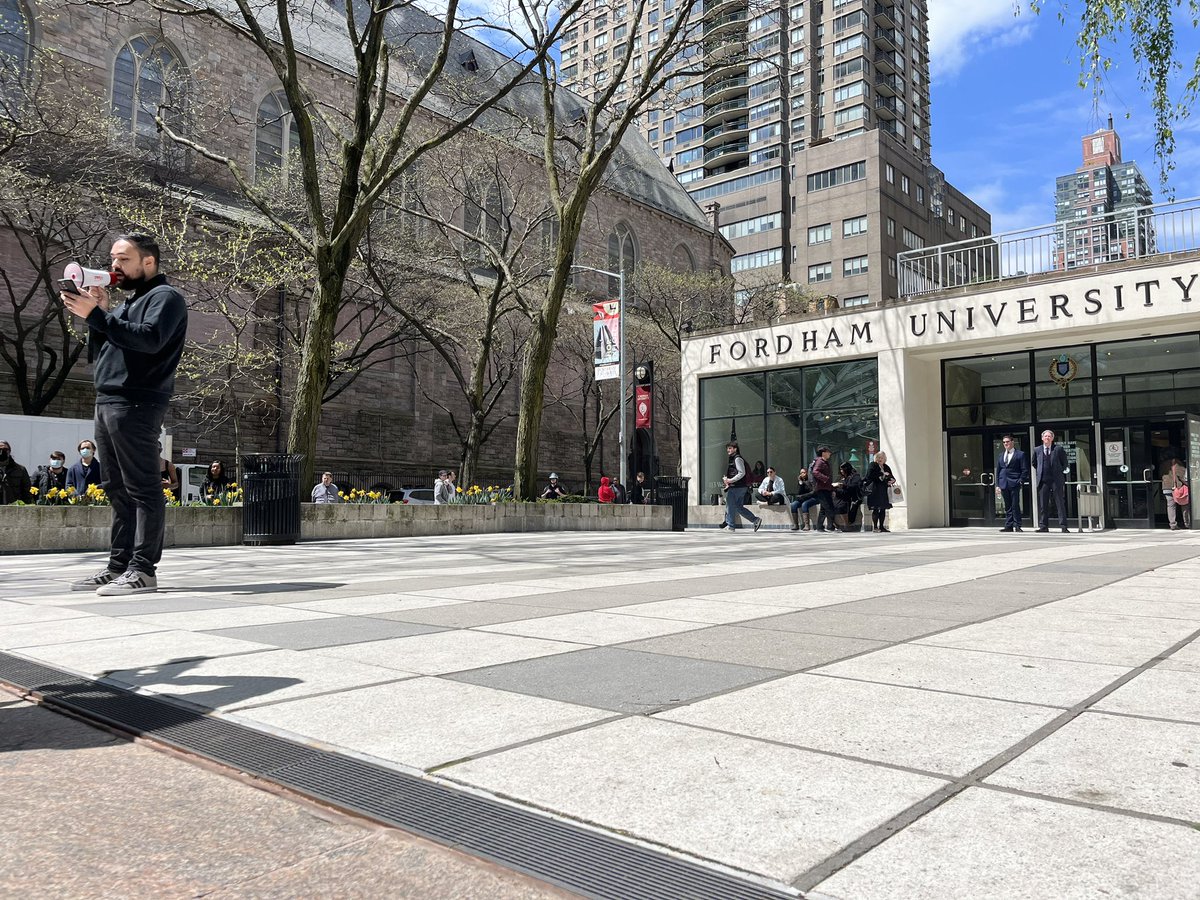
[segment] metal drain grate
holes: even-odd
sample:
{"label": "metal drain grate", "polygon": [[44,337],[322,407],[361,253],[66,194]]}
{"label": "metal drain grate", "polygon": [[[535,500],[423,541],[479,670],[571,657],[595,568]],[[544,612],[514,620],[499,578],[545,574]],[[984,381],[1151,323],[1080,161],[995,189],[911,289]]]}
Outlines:
{"label": "metal drain grate", "polygon": [[272,781],[313,798],[460,849],[587,896],[616,900],[781,900],[798,897],[797,892],[769,887],[553,818],[350,757],[319,750],[192,711],[164,701],[126,692],[0,652],[0,680],[40,693],[53,704],[127,732],[149,737]]}

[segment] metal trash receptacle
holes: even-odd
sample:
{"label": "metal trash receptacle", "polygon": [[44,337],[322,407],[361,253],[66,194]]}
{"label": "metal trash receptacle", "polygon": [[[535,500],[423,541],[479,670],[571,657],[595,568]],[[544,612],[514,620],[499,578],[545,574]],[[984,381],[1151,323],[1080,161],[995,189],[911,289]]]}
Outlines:
{"label": "metal trash receptacle", "polygon": [[248,545],[275,545],[294,544],[300,539],[301,525],[301,494],[299,480],[303,456],[296,454],[250,454],[242,457],[243,484],[243,544]]}
{"label": "metal trash receptacle", "polygon": [[657,505],[669,505],[672,509],[672,531],[683,532],[688,526],[688,485],[690,478],[681,476],[656,476],[654,480],[657,500]]}

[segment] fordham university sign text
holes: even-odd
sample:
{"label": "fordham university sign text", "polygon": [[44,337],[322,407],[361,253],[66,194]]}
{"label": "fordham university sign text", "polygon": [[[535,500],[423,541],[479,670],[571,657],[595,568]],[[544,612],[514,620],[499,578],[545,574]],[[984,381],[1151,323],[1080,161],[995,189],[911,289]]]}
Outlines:
{"label": "fordham university sign text", "polygon": [[841,353],[859,353],[984,337],[1027,335],[1031,331],[1058,331],[1100,322],[1109,323],[1200,312],[1200,304],[1189,306],[1194,299],[1200,299],[1199,273],[1169,274],[1174,267],[1160,267],[1126,273],[1127,283],[1105,283],[1112,279],[1089,277],[1046,283],[1042,293],[1026,297],[1013,290],[982,292],[978,295],[887,307],[862,316],[838,316],[714,337],[704,345],[703,366],[770,364],[792,360],[808,355],[824,358]]}

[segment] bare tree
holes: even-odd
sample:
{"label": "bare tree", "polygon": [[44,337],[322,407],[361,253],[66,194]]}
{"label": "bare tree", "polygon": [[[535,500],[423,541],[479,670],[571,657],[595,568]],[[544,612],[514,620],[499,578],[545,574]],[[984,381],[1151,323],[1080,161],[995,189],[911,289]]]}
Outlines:
{"label": "bare tree", "polygon": [[[311,262],[314,278],[291,405],[288,450],[306,455],[305,476],[311,478],[321,403],[329,387],[335,335],[347,281],[374,212],[388,191],[423,155],[476,125],[486,112],[502,102],[546,56],[558,36],[558,23],[532,36],[490,22],[485,25],[499,38],[510,38],[518,45],[514,54],[486,50],[468,39],[467,32],[484,30],[485,23],[460,16],[458,0],[448,0],[442,20],[431,18],[410,0],[369,4],[347,2],[319,3],[285,0],[265,5],[247,0],[179,4],[169,0],[72,0],[85,5],[160,16],[165,21],[195,20],[210,23],[239,49],[266,63],[280,84],[294,128],[297,172],[305,213],[300,219],[282,215],[248,172],[244,163],[200,136],[200,130],[185,130],[167,107],[160,108],[156,122],[172,142],[223,168],[243,200],[259,212]],[[336,59],[348,78],[336,82],[343,95],[331,96],[329,69],[317,62],[312,40],[318,40],[326,58]],[[572,0],[563,16],[577,8],[580,0]]]}
{"label": "bare tree", "polygon": [[[535,494],[546,380],[563,306],[571,281],[575,252],[592,199],[602,189],[621,144],[643,108],[655,98],[660,103],[671,91],[674,78],[684,79],[695,71],[688,68],[688,59],[699,54],[700,18],[701,0],[685,0],[676,6],[670,27],[655,27],[656,42],[645,58],[640,51],[645,32],[647,0],[635,0],[611,8],[628,16],[629,28],[626,38],[612,47],[613,65],[598,66],[594,83],[577,96],[560,87],[555,61],[547,55],[538,60],[536,68],[541,88],[541,120],[530,124],[540,133],[549,200],[556,224],[553,258],[548,279],[536,302],[529,302],[530,336],[523,361],[514,481],[515,496],[530,500]],[[550,27],[541,10],[524,0],[518,0],[536,35],[549,33]]]}
{"label": "bare tree", "polygon": [[[58,396],[86,346],[58,298],[57,281],[66,262],[76,261],[95,266],[107,265],[108,238],[120,225],[112,200],[117,194],[133,202],[152,195],[152,189],[138,180],[130,158],[93,131],[76,132],[77,122],[102,115],[100,100],[80,91],[69,97],[58,96],[62,75],[52,55],[33,51],[20,76],[0,83],[0,224],[15,251],[0,270],[0,358],[12,374],[23,414],[42,415]],[[0,74],[15,68],[0,53]]]}

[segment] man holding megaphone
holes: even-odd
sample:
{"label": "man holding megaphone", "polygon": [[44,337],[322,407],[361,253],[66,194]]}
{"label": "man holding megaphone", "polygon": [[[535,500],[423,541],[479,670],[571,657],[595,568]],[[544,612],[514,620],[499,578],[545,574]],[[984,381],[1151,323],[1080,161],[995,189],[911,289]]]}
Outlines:
{"label": "man holding megaphone", "polygon": [[[176,369],[183,351],[187,328],[187,309],[183,294],[169,285],[159,270],[160,250],[152,236],[136,233],[119,236],[111,248],[111,271],[88,270],[71,263],[59,284],[61,301],[74,314],[85,319],[89,332],[89,361],[93,362],[96,392],[95,441],[99,457],[103,460],[102,483],[112,507],[111,551],[107,569],[71,585],[72,590],[95,590],[97,594],[117,596],[157,591],[156,568],[162,554],[166,509],[160,479],[159,437],[174,387]],[[132,292],[128,301],[113,308],[106,288],[111,285]]]}

